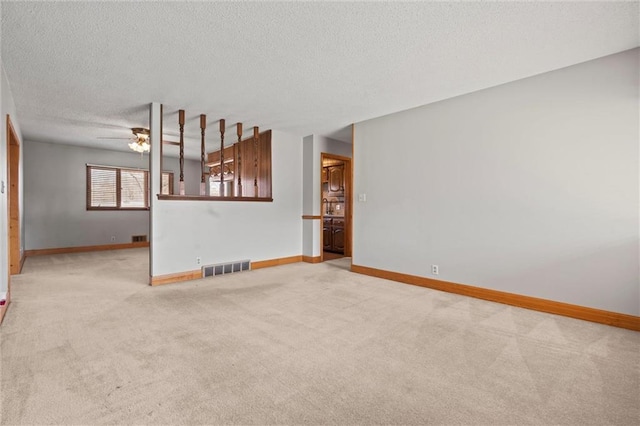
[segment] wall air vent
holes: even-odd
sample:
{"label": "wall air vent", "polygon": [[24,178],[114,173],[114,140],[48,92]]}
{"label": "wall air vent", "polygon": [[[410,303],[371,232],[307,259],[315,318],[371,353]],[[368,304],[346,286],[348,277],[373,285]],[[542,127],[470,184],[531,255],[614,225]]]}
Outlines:
{"label": "wall air vent", "polygon": [[147,235],[133,235],[132,238],[132,242],[147,242]]}
{"label": "wall air vent", "polygon": [[238,272],[246,271],[250,270],[250,260],[244,260],[227,263],[218,264],[212,265],[207,265],[202,267],[202,277],[207,277],[228,274]]}

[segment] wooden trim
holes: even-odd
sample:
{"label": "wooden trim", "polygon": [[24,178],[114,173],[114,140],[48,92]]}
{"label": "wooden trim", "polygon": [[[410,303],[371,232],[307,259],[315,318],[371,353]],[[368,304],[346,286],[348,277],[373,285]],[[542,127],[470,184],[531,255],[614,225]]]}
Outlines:
{"label": "wooden trim", "polygon": [[72,253],[87,252],[111,250],[125,249],[149,247],[149,242],[133,242],[129,243],[113,244],[87,246],[82,246],[58,248],[54,248],[30,250],[26,250],[24,253],[24,257],[33,256],[59,254]]}
{"label": "wooden trim", "polygon": [[[0,324],[1,326],[4,317],[8,308],[9,304],[10,304],[8,299],[4,304],[5,305],[0,306]],[[7,300],[8,298],[7,296]]]}
{"label": "wooden trim", "polygon": [[351,271],[357,273],[447,292],[519,307],[603,324],[632,330],[640,331],[640,317],[555,301],[483,288],[412,275],[383,270],[352,264]]}
{"label": "wooden trim", "polygon": [[169,284],[179,282],[194,280],[202,278],[202,270],[198,270],[188,271],[184,272],[164,275],[154,276],[150,277],[149,285],[154,286]]}
{"label": "wooden trim", "polygon": [[24,264],[26,259],[26,255],[23,251],[23,253],[21,257],[19,269],[19,273],[21,273],[24,266]]}
{"label": "wooden trim", "polygon": [[[343,173],[344,185],[344,204],[345,208],[344,215],[345,227],[344,225],[345,241],[343,255],[346,257],[352,257],[352,217],[353,197],[352,158],[329,153],[321,152],[320,165],[320,170],[322,170],[325,159],[342,161],[344,165]],[[320,226],[320,250],[322,254],[324,250],[324,240],[323,224],[321,221]],[[321,200],[321,213],[320,217],[324,219],[324,211]],[[322,201],[322,179],[320,179],[321,183],[320,190],[320,196]],[[320,257],[324,258],[323,253]]]}
{"label": "wooden trim", "polygon": [[348,157],[335,154],[323,152],[321,152],[321,156],[325,156],[326,158],[338,160],[343,161],[351,161],[351,158]]}
{"label": "wooden trim", "polygon": [[7,149],[6,172],[7,214],[7,222],[8,276],[20,273],[20,264],[21,258],[20,251],[22,242],[21,239],[20,203],[19,198],[20,178],[20,158],[21,152],[20,141],[13,125],[10,115],[6,114],[6,145]]}
{"label": "wooden trim", "polygon": [[158,200],[199,201],[224,201],[235,202],[239,201],[258,202],[273,202],[273,198],[253,197],[230,197],[208,196],[182,195],[169,195],[157,194]]}
{"label": "wooden trim", "polygon": [[355,186],[354,176],[355,162],[355,123],[352,123],[351,126],[351,189],[351,193],[349,211],[349,217],[351,226],[348,228],[347,235],[348,240],[350,243],[350,250],[351,266],[353,266],[353,222],[353,215],[355,200],[354,188]]}
{"label": "wooden trim", "polygon": [[307,263],[311,263],[313,264],[317,263],[321,263],[323,259],[323,256],[314,256],[316,257],[308,256],[304,256],[303,254],[302,259],[302,261]]}
{"label": "wooden trim", "polygon": [[302,219],[309,220],[323,219],[321,215],[304,215],[303,214]]}
{"label": "wooden trim", "polygon": [[276,266],[300,262],[302,261],[303,257],[302,255],[293,256],[289,257],[266,260],[261,261],[251,262],[251,270],[259,269]]}
{"label": "wooden trim", "polygon": [[[155,286],[179,282],[194,280],[203,278],[201,270],[190,271],[150,277],[149,283],[151,286]],[[290,257],[273,259],[255,262],[251,262],[251,268],[252,270],[275,266],[283,265],[302,261],[302,256],[292,256]]]}
{"label": "wooden trim", "polygon": [[5,304],[1,306],[0,307],[0,326],[7,311],[11,301],[11,277],[9,276],[8,282],[8,286],[6,294]]}

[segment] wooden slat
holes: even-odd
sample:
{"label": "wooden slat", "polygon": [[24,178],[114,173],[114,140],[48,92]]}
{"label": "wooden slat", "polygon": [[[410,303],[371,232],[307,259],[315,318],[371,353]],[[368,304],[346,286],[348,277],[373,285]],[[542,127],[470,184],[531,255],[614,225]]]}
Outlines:
{"label": "wooden slat", "polygon": [[185,114],[185,110],[179,110],[179,145],[180,149],[179,154],[179,163],[180,167],[179,184],[179,191],[180,195],[185,195],[184,170],[184,134]]}
{"label": "wooden slat", "polygon": [[[210,167],[216,165],[220,165],[220,150],[208,153],[207,156],[206,165]],[[223,157],[224,157],[226,163],[234,161],[234,150],[233,146],[229,146],[224,149],[224,153]]]}
{"label": "wooden slat", "polygon": [[560,302],[483,288],[433,279],[412,275],[383,270],[352,264],[351,271],[362,274],[452,293],[519,307],[579,319],[637,331],[640,331],[640,317]]}

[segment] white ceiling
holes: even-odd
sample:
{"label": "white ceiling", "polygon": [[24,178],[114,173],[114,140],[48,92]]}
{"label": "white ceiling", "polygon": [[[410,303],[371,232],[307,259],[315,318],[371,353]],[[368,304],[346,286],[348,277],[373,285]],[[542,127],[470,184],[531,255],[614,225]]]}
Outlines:
{"label": "white ceiling", "polygon": [[178,108],[187,110],[188,156],[199,159],[199,114],[206,113],[209,125],[207,143],[212,151],[219,143],[217,119],[227,118],[227,141],[235,140],[234,122],[242,121],[248,136],[252,126],[277,129],[301,136],[318,134],[349,141],[349,124],[549,71],[639,46],[639,2],[426,3],[293,2],[14,2],[2,0],[2,62],[10,83],[23,136],[28,140],[58,142],[126,150],[127,141],[96,139],[100,137],[129,137],[131,127],[148,127],[148,103],[155,101],[165,104],[165,132],[176,140]]}

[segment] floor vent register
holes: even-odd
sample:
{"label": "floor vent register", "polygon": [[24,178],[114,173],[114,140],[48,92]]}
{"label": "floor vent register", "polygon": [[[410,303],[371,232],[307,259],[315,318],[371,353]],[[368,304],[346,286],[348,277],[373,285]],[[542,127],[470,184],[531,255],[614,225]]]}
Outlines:
{"label": "floor vent register", "polygon": [[211,265],[207,265],[202,267],[202,277],[208,277],[239,272],[246,271],[250,270],[250,260],[244,260],[240,261]]}

